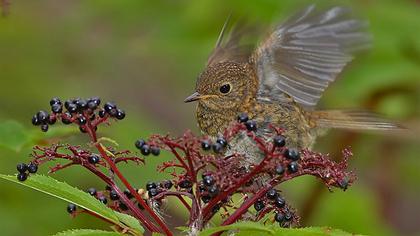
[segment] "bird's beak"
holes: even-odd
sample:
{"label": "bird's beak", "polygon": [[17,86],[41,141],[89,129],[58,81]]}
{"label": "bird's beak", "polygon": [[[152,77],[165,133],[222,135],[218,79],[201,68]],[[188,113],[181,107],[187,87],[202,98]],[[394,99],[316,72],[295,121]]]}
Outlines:
{"label": "bird's beak", "polygon": [[201,96],[198,92],[194,92],[194,93],[187,97],[184,101],[186,103],[196,101],[200,99],[201,97],[199,96]]}

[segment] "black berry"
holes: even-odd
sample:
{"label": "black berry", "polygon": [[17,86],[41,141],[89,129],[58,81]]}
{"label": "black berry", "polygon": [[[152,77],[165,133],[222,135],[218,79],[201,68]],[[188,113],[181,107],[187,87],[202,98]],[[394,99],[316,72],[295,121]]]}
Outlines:
{"label": "black berry", "polygon": [[228,146],[227,145],[227,141],[223,138],[218,138],[216,141],[216,143],[218,143],[222,145],[224,147]]}
{"label": "black berry", "polygon": [[49,119],[49,114],[45,111],[41,111],[43,110],[39,111],[37,114],[37,117],[39,121],[39,122],[43,123],[47,122],[48,117]]}
{"label": "black berry", "polygon": [[275,173],[279,175],[282,175],[284,173],[284,169],[282,165],[281,166],[280,164],[276,166],[275,169]]}
{"label": "black berry", "polygon": [[291,160],[296,161],[300,159],[300,155],[298,151],[296,149],[290,148],[291,149],[287,149],[284,154],[286,158]]}
{"label": "black berry", "polygon": [[273,139],[273,142],[276,147],[281,147],[285,146],[286,142],[285,137],[281,135],[277,135],[279,136],[275,136]]}
{"label": "black berry", "polygon": [[110,111],[116,108],[116,105],[110,102],[108,102],[104,104],[104,110],[109,113]]}
{"label": "black berry", "polygon": [[149,192],[150,189],[157,188],[157,186],[155,182],[148,182],[146,185],[146,190],[148,190]]}
{"label": "black berry", "polygon": [[126,205],[122,202],[120,202],[119,204],[119,208],[123,211],[129,210],[128,209],[127,205]]}
{"label": "black berry", "polygon": [[97,192],[98,191],[94,188],[90,188],[86,191],[92,196],[96,196]]}
{"label": "black berry", "polygon": [[61,113],[62,111],[62,105],[60,104],[53,104],[51,107],[51,111],[54,113]]}
{"label": "black berry", "polygon": [[346,190],[348,188],[349,182],[347,179],[343,179],[339,181],[338,180],[338,184],[341,189]]}
{"label": "black berry", "polygon": [[155,188],[153,188],[149,190],[148,193],[149,197],[152,198],[159,194],[159,191]]}
{"label": "black berry", "polygon": [[206,151],[211,149],[211,145],[210,141],[206,140],[203,140],[201,144],[202,149]]}
{"label": "black berry", "polygon": [[186,180],[181,180],[178,184],[179,187],[184,188],[191,188],[192,186],[192,182],[190,180],[184,179]]}
{"label": "black berry", "polygon": [[238,115],[237,120],[242,123],[244,123],[248,121],[249,119],[248,115],[246,113],[242,113]]}
{"label": "black berry", "polygon": [[265,206],[263,202],[264,201],[259,200],[255,202],[254,205],[255,210],[258,211],[262,210]]}
{"label": "black berry", "polygon": [[115,190],[111,190],[109,194],[110,198],[110,199],[114,201],[119,199],[119,197],[116,191]]}
{"label": "black berry", "polygon": [[82,116],[80,116],[77,118],[78,120],[79,125],[85,125],[87,122],[86,118]]}
{"label": "black berry", "polygon": [[212,186],[215,182],[214,178],[210,175],[207,175],[203,177],[203,181],[204,185],[208,186]]}
{"label": "black berry", "polygon": [[290,221],[293,217],[293,216],[290,212],[286,212],[284,216],[284,218],[286,221]]}
{"label": "black berry", "polygon": [[133,196],[129,190],[127,189],[123,191],[125,192],[124,193],[128,199],[134,198],[133,197]]}
{"label": "black berry", "polygon": [[80,99],[75,102],[75,103],[78,109],[79,110],[81,111],[87,108],[87,101],[83,99]]}
{"label": "black berry", "polygon": [[275,221],[280,222],[278,223],[282,223],[285,219],[285,215],[280,212],[277,212],[275,215]]}
{"label": "black berry", "polygon": [[137,149],[141,149],[146,143],[143,139],[140,139],[136,141],[135,144],[135,145]]}
{"label": "black berry", "polygon": [[41,126],[41,131],[46,132],[47,132],[49,127],[48,124],[44,124],[42,125]]}
{"label": "black berry", "polygon": [[38,120],[37,115],[35,115],[33,116],[31,122],[32,120],[32,124],[36,126],[40,124],[41,122]]}
{"label": "black berry", "polygon": [[150,154],[151,150],[150,151],[150,146],[146,144],[144,145],[140,148],[141,153],[146,156]]}
{"label": "black berry", "polygon": [[18,172],[23,173],[27,171],[28,167],[28,165],[24,163],[18,163],[16,169],[17,167]]}
{"label": "black berry", "polygon": [[31,173],[36,173],[38,169],[38,166],[34,163],[30,162],[32,163],[29,163],[28,168],[28,172]]}
{"label": "black berry", "polygon": [[212,198],[208,195],[204,195],[206,196],[202,196],[201,199],[204,203],[208,203],[211,199]]}
{"label": "black berry", "polygon": [[27,178],[27,174],[25,172],[21,172],[23,173],[19,173],[17,176],[17,179],[20,181],[25,181]]}
{"label": "black berry", "polygon": [[274,203],[277,208],[283,208],[285,205],[285,201],[282,197],[278,195],[275,199],[275,202]]}
{"label": "black berry", "polygon": [[98,155],[94,154],[92,154],[92,155],[88,157],[88,162],[92,164],[97,164],[99,162],[100,158]]}
{"label": "black berry", "polygon": [[208,188],[208,192],[210,197],[215,197],[219,192],[219,188],[216,186],[214,185]]}
{"label": "black berry", "polygon": [[75,212],[77,208],[75,204],[69,203],[71,204],[68,204],[67,208],[67,212],[71,214]]}
{"label": "black berry", "polygon": [[273,189],[269,189],[271,190],[267,191],[266,195],[268,199],[273,200],[277,197],[278,193],[277,194],[277,190]]}
{"label": "black berry", "polygon": [[70,113],[75,113],[77,110],[77,105],[73,103],[69,103],[67,109]]}
{"label": "black berry", "polygon": [[289,172],[294,173],[298,171],[298,163],[294,161],[292,163],[291,161],[288,165],[288,168]]}
{"label": "black berry", "polygon": [[160,153],[160,149],[158,147],[152,146],[154,147],[150,147],[152,148],[150,149],[152,154],[155,156],[158,156]]}
{"label": "black berry", "polygon": [[70,124],[71,122],[71,117],[72,117],[70,113],[68,112],[66,112],[61,118],[63,124]]}
{"label": "black berry", "polygon": [[102,196],[98,197],[98,199],[101,203],[106,204],[107,204],[107,198],[105,196]]}
{"label": "black berry", "polygon": [[256,131],[257,129],[257,124],[256,122],[252,120],[249,120],[245,123],[247,130],[252,131]]}
{"label": "black berry", "polygon": [[164,188],[169,189],[173,186],[173,184],[171,180],[164,180],[162,184]]}
{"label": "black berry", "polygon": [[92,109],[93,110],[97,108],[100,104],[101,100],[99,99],[101,98],[95,97],[88,100],[88,108]]}
{"label": "black berry", "polygon": [[119,120],[121,120],[125,118],[125,112],[123,110],[119,109],[117,109],[117,111],[115,115],[115,117]]}
{"label": "black berry", "polygon": [[100,110],[98,113],[99,117],[103,118],[104,116],[105,118],[106,112],[104,110]]}
{"label": "black berry", "polygon": [[59,98],[55,97],[50,100],[50,105],[52,106],[56,104],[62,105],[61,104],[61,100]]}

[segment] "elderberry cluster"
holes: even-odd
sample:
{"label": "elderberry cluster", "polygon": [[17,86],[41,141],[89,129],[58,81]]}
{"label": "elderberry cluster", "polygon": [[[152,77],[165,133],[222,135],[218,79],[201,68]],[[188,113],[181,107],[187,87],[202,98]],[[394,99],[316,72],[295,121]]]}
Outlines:
{"label": "elderberry cluster", "polygon": [[217,184],[216,185],[216,180],[211,173],[203,173],[202,175],[202,179],[199,183],[199,192],[200,190],[201,199],[204,203],[208,203],[212,198],[216,197],[220,190]]}
{"label": "elderberry cluster", "polygon": [[173,182],[170,180],[165,180],[158,183],[151,181],[147,182],[145,187],[146,187],[147,192],[148,196],[149,199],[153,198],[158,195],[158,194],[171,189],[173,186]]}
{"label": "elderberry cluster", "polygon": [[270,208],[275,210],[276,214],[275,213],[274,219],[278,222],[280,226],[288,226],[293,218],[293,213],[289,210],[283,197],[279,194],[277,190],[273,188],[273,189],[268,190],[263,198],[259,199],[254,203],[254,207],[257,212],[260,212],[266,208]]}
{"label": "elderberry cluster", "polygon": [[50,125],[56,124],[57,119],[61,119],[61,122],[66,125],[69,124],[74,123],[78,125],[81,132],[87,132],[87,126],[95,130],[97,129],[97,125],[99,124],[109,117],[121,120],[125,118],[125,112],[117,107],[114,103],[108,102],[104,104],[102,108],[100,108],[101,100],[97,97],[85,99],[80,98],[65,100],[64,105],[59,98],[53,98],[50,100],[51,114],[42,110],[37,112],[32,118],[32,124],[36,126],[40,126],[42,131],[47,132]]}
{"label": "elderberry cluster", "polygon": [[152,146],[146,143],[146,141],[142,139],[138,139],[135,143],[135,147],[140,150],[140,151],[144,156],[148,156],[150,153],[155,156],[161,155],[160,154],[160,150],[158,147],[154,146]]}
{"label": "elderberry cluster", "polygon": [[38,165],[34,163],[30,162],[32,163],[27,164],[25,163],[21,163],[17,164],[16,170],[17,169],[19,173],[18,172],[17,179],[20,181],[25,181],[30,173],[32,174],[36,173],[38,169]]}
{"label": "elderberry cluster", "polygon": [[228,142],[222,137],[218,137],[220,138],[217,138],[215,143],[213,143],[209,140],[204,140],[201,142],[201,146],[204,151],[208,151],[212,149],[214,153],[218,154],[223,152],[226,148],[228,146]]}

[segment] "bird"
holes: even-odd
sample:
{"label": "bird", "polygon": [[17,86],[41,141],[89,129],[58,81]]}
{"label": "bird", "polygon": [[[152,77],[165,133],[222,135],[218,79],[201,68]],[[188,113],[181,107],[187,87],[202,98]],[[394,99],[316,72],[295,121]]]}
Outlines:
{"label": "bird", "polygon": [[[331,128],[358,130],[398,130],[400,126],[370,111],[347,109],[317,109],[318,102],[329,85],[337,79],[344,69],[354,58],[356,52],[369,46],[372,37],[366,31],[368,24],[364,21],[354,17],[349,7],[335,6],[319,11],[313,4],[290,17],[278,25],[260,41],[250,45],[241,41],[251,31],[240,25],[231,28],[229,36],[225,36],[229,19],[224,24],[215,46],[207,61],[205,68],[197,78],[195,91],[184,102],[197,102],[196,115],[198,126],[201,132],[212,137],[220,136],[229,125],[240,114],[246,113],[258,126],[257,134],[263,137],[269,137],[271,132],[267,125],[271,124],[284,128],[284,135],[289,147],[300,149],[312,149],[317,137],[322,135]],[[249,154],[255,152],[250,149],[249,140],[240,142],[238,150]]]}

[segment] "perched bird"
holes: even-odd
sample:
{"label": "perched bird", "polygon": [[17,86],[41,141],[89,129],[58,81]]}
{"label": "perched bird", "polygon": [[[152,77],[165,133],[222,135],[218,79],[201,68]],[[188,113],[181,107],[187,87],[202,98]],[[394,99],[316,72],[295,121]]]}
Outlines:
{"label": "perched bird", "polygon": [[[259,135],[269,132],[266,126],[270,123],[284,127],[289,147],[310,149],[318,136],[330,128],[365,130],[388,130],[399,129],[399,126],[367,111],[344,110],[316,110],[316,106],[324,91],[338,76],[352,59],[355,50],[365,47],[369,42],[370,36],[365,32],[366,23],[352,17],[349,9],[344,7],[335,7],[322,11],[316,10],[314,6],[310,6],[278,26],[255,47],[242,44],[241,39],[248,32],[239,27],[233,28],[228,38],[225,38],[227,23],[225,23],[214,50],[209,57],[206,67],[197,80],[195,93],[185,99],[185,102],[198,101],[196,115],[199,127],[203,133],[212,136],[218,136],[241,113],[247,113],[249,117],[257,122]],[[248,144],[242,143],[240,148],[246,148]]]}

